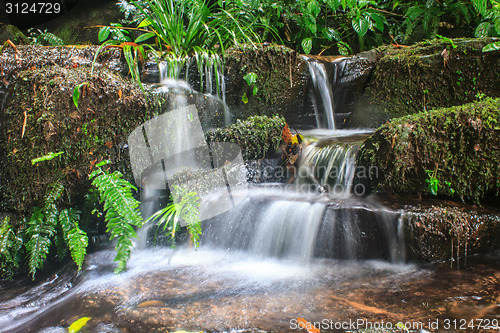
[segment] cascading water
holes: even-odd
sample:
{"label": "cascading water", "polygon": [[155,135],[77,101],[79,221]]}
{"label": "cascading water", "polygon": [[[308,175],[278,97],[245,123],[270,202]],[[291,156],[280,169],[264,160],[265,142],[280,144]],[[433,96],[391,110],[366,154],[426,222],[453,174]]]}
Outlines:
{"label": "cascading water", "polygon": [[188,58],[170,58],[159,63],[160,79],[160,84],[169,84],[173,80],[178,82],[182,71],[185,70],[184,84],[192,90],[186,82],[190,82],[190,69],[195,62],[196,64],[197,72],[199,76],[199,88],[200,92],[204,93],[207,98],[216,99],[222,103],[223,107],[225,126],[231,125],[232,119],[230,111],[226,103],[226,85],[224,73],[224,67],[222,59],[217,54],[211,55],[204,53],[200,54],[196,53],[194,57]]}
{"label": "cascading water", "polygon": [[317,128],[322,128],[335,129],[335,113],[333,101],[332,87],[324,64],[312,60],[307,61],[314,88],[312,95],[317,124]]}
{"label": "cascading water", "polygon": [[401,221],[399,212],[356,201],[336,203],[323,196],[297,192],[290,188],[269,188],[265,186],[257,186],[250,191],[248,196],[240,205],[228,212],[209,221],[204,225],[203,242],[205,244],[232,251],[243,251],[253,256],[295,259],[310,261],[316,257],[343,259],[383,259],[395,262],[404,262],[405,244],[404,235],[399,228]]}

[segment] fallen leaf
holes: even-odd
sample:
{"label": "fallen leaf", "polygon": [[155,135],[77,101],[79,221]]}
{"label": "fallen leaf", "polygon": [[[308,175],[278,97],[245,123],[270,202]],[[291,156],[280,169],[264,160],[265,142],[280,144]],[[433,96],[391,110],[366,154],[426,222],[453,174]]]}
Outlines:
{"label": "fallen leaf", "polygon": [[123,94],[121,89],[120,91],[119,89],[118,94],[120,100],[122,98],[122,94]]}
{"label": "fallen leaf", "polygon": [[22,133],[21,138],[23,138],[25,133],[27,118],[27,113],[28,112],[24,111],[24,119],[22,129]]}
{"label": "fallen leaf", "polygon": [[290,144],[292,143],[293,137],[290,131],[288,124],[286,124],[283,129],[282,132],[282,137],[285,142],[285,143]]}
{"label": "fallen leaf", "polygon": [[107,148],[112,148],[113,147],[113,143],[109,141],[104,144]]}
{"label": "fallen leaf", "polygon": [[156,307],[163,306],[166,304],[162,301],[158,300],[152,300],[148,301],[145,301],[138,305],[139,308],[144,307]]}
{"label": "fallen leaf", "polygon": [[82,317],[74,322],[69,326],[68,331],[70,333],[75,333],[80,331],[86,324],[91,318],[89,317]]}
{"label": "fallen leaf", "polygon": [[308,333],[320,333],[320,330],[317,328],[312,324],[303,318],[298,317],[297,320],[298,323],[300,328],[306,329]]}

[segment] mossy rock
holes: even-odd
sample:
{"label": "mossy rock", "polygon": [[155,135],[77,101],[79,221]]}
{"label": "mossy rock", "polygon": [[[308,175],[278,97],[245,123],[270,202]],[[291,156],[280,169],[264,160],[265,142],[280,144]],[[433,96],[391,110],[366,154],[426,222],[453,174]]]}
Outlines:
{"label": "mossy rock", "polygon": [[500,51],[482,53],[482,47],[495,40],[491,38],[481,39],[453,39],[452,43],[438,39],[421,42],[408,47],[383,46],[377,50],[384,54],[378,61],[357,110],[364,119],[358,119],[356,123],[371,124],[379,124],[393,118],[430,110],[436,107],[446,107],[459,105],[473,101],[480,96],[500,97]]}
{"label": "mossy rock", "polygon": [[[0,185],[2,196],[2,210],[17,213],[29,213],[34,206],[41,206],[44,195],[49,184],[59,180],[64,184],[66,191],[66,205],[75,205],[81,203],[90,186],[88,176],[95,164],[104,159],[110,159],[114,166],[130,176],[130,167],[126,142],[129,133],[144,121],[148,108],[144,95],[137,85],[131,83],[120,75],[108,69],[96,69],[91,76],[89,67],[68,68],[53,66],[40,69],[35,68],[18,73],[15,83],[9,86],[9,97],[4,108],[0,138],[1,152]],[[63,154],[51,160],[39,162],[32,166],[32,160],[48,154],[62,152]],[[80,84],[80,95],[77,108],[73,102],[74,90]]]}
{"label": "mossy rock", "polygon": [[404,215],[408,223],[409,245],[417,259],[433,262],[452,260],[459,262],[462,257],[476,254],[487,253],[496,250],[500,247],[500,214],[480,208],[455,207],[441,204],[428,207],[418,206],[410,207]]}
{"label": "mossy rock", "polygon": [[207,141],[212,142],[230,142],[238,144],[242,151],[243,158],[246,161],[268,157],[275,155],[279,148],[281,141],[282,130],[286,123],[283,117],[277,115],[273,117],[261,116],[253,116],[243,121],[238,119],[236,123],[225,128],[220,128],[206,134]]}
{"label": "mossy rock", "polygon": [[488,99],[450,108],[443,108],[395,119],[380,127],[361,147],[357,165],[378,168],[378,178],[374,174],[368,182],[372,189],[381,192],[404,192],[431,195],[428,181],[432,180],[428,173],[438,181],[437,196],[449,197],[477,202],[484,200],[498,202],[500,197],[500,99]]}
{"label": "mossy rock", "polygon": [[[317,125],[310,97],[310,77],[305,60],[296,52],[283,46],[271,45],[264,45],[257,48],[250,46],[244,46],[227,50],[225,56],[226,78],[231,84],[227,86],[226,101],[234,117],[238,119],[245,119],[250,116],[259,115],[271,116],[277,114],[282,115],[293,126],[307,126],[311,127]],[[253,89],[243,78],[247,73],[254,73],[258,76],[255,85],[257,90],[254,96]],[[249,102],[244,102],[244,94]]]}
{"label": "mossy rock", "polygon": [[3,23],[0,22],[0,46],[4,44],[5,41],[9,40],[15,44],[29,44],[29,40],[16,26]]}

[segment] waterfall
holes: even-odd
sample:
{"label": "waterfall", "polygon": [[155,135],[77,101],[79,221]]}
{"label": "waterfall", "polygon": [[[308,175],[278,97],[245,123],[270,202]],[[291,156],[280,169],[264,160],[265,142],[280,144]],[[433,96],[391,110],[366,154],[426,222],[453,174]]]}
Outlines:
{"label": "waterfall", "polygon": [[[217,99],[223,104],[224,120],[226,126],[230,125],[232,121],[232,116],[226,102],[226,85],[225,81],[223,60],[216,54],[196,53],[194,57],[189,58],[185,57],[181,58],[169,58],[159,63],[160,77],[160,83],[164,85],[169,85],[171,81],[178,82],[183,82],[187,89],[192,90],[187,82],[190,82],[190,69],[195,61],[199,77],[199,91],[208,97]],[[184,69],[184,81],[179,80]]]}
{"label": "waterfall", "polygon": [[300,191],[309,190],[311,185],[317,187],[322,191],[328,192],[330,197],[341,198],[346,198],[350,196],[356,169],[356,158],[359,146],[359,143],[349,144],[334,144],[323,146],[317,143],[313,143],[306,147],[299,162],[297,185]]}
{"label": "waterfall", "polygon": [[232,251],[241,251],[262,257],[289,258],[308,261],[316,257],[342,259],[383,259],[393,262],[404,261],[405,245],[402,224],[401,212],[388,210],[377,206],[369,206],[355,202],[333,203],[316,199],[306,200],[294,191],[280,190],[271,190],[257,186],[236,208],[204,223],[202,239],[204,244],[222,248]]}
{"label": "waterfall", "polygon": [[335,129],[334,109],[332,87],[329,81],[327,72],[324,64],[311,60],[307,61],[314,89],[312,95],[317,124],[317,128],[322,128]]}

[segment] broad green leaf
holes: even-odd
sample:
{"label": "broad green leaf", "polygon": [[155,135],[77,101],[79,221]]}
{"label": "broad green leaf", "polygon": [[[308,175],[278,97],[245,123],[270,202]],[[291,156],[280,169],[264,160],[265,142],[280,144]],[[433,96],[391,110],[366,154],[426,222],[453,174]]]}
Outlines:
{"label": "broad green leaf", "polygon": [[104,27],[100,29],[98,35],[98,39],[100,43],[104,41],[109,37],[110,33],[110,27]]}
{"label": "broad green leaf", "polygon": [[485,46],[482,50],[483,52],[500,51],[500,41],[498,42],[491,43]]}
{"label": "broad green leaf", "polygon": [[317,24],[316,19],[313,15],[309,14],[305,14],[307,15],[304,15],[304,21],[306,26],[314,36],[317,32]]}
{"label": "broad green leaf", "polygon": [[75,86],[73,94],[73,101],[76,108],[78,108],[78,104],[80,96],[80,91],[79,91],[82,86],[88,84],[88,82],[85,82],[80,84],[76,86]]}
{"label": "broad green leaf", "polygon": [[242,98],[243,103],[246,104],[249,102],[248,97],[246,93],[247,92],[243,93]]}
{"label": "broad green leaf", "polygon": [[149,26],[153,23],[152,22],[151,19],[147,18],[145,18],[138,26],[138,28]]}
{"label": "broad green leaf", "polygon": [[500,17],[496,17],[494,21],[494,26],[496,33],[500,35]]}
{"label": "broad green leaf", "polygon": [[337,11],[337,10],[341,4],[341,0],[325,0],[325,3],[329,6],[332,11]]}
{"label": "broad green leaf", "polygon": [[62,155],[64,152],[53,153],[51,152],[43,156],[33,159],[32,160],[32,165],[36,165],[34,164],[44,161],[51,160],[58,156]]}
{"label": "broad green leaf", "polygon": [[305,54],[309,54],[311,52],[313,44],[312,43],[312,38],[306,38],[302,40],[301,45],[303,49]]}
{"label": "broad green leaf", "polygon": [[156,34],[152,32],[148,32],[150,33],[145,33],[139,36],[134,42],[136,43],[140,43],[149,39],[155,36],[156,36]]}
{"label": "broad green leaf", "polygon": [[352,26],[358,35],[363,36],[366,34],[369,28],[369,23],[364,17],[360,16],[359,18],[354,18],[352,21]]}
{"label": "broad green leaf", "polygon": [[320,13],[321,10],[317,1],[313,0],[308,3],[307,8],[308,12],[314,16],[315,17],[317,17]]}
{"label": "broad green leaf", "polygon": [[481,15],[486,16],[487,12],[487,5],[489,0],[472,0],[473,4],[476,9]]}
{"label": "broad green leaf", "polygon": [[336,41],[340,41],[342,40],[340,35],[338,31],[333,28],[329,27],[330,28],[323,29],[322,34],[323,32],[323,35],[327,40],[332,41],[334,38]]}
{"label": "broad green leaf", "polygon": [[478,37],[486,37],[489,35],[490,27],[491,29],[491,24],[488,22],[482,22],[482,23],[478,25],[475,31],[475,36]]}
{"label": "broad green leaf", "polygon": [[256,84],[257,78],[258,78],[257,74],[253,72],[248,72],[243,78],[247,83],[249,86],[255,84]]}
{"label": "broad green leaf", "polygon": [[75,333],[80,331],[87,323],[91,318],[89,317],[82,317],[71,324],[68,329],[68,333]]}

